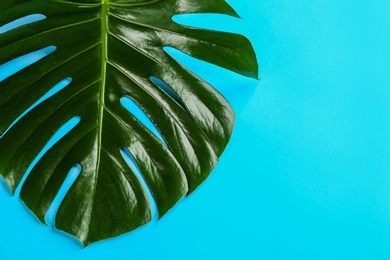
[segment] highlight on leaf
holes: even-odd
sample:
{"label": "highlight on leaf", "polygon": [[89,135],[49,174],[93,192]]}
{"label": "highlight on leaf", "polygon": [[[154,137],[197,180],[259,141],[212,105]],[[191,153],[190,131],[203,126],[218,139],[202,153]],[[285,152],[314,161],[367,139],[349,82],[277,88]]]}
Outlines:
{"label": "highlight on leaf", "polygon": [[184,26],[173,21],[173,15],[208,13],[222,14],[238,17],[237,13],[223,0],[66,0],[1,0],[0,5],[0,173],[13,193],[17,192],[25,204],[40,220],[79,239],[85,245],[128,232],[151,221],[152,217],[161,218],[183,197],[192,193],[212,172],[231,137],[235,119],[233,109],[219,92],[172,57],[164,48],[173,48],[193,57],[214,64],[245,76],[257,78],[258,67],[254,51],[248,39],[241,35]]}

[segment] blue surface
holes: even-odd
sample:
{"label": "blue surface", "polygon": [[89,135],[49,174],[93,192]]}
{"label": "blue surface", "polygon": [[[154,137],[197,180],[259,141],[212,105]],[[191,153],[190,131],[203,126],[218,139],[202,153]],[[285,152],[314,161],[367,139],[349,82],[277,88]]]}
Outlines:
{"label": "blue surface", "polygon": [[237,125],[231,142],[212,175],[193,195],[182,201],[161,220],[117,238],[94,244],[83,250],[74,240],[41,224],[30,215],[18,198],[11,197],[4,185],[0,185],[0,259],[33,259],[36,254],[41,259],[295,259],[389,259],[390,253],[390,35],[390,1],[344,0],[291,1],[283,0],[228,0],[244,19],[238,20],[207,15],[208,23],[192,16],[176,18],[182,22],[219,29],[243,33],[252,40],[261,66],[259,83],[184,56],[183,62],[218,88],[232,102],[237,114]]}

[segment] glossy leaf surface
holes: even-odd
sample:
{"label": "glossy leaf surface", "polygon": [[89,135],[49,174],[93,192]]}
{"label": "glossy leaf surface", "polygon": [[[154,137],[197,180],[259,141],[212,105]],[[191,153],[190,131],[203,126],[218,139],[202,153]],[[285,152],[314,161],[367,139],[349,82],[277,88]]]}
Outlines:
{"label": "glossy leaf surface", "polygon": [[[210,174],[231,137],[234,124],[234,112],[229,104],[218,91],[184,67],[163,50],[164,45],[176,48],[190,55],[249,77],[257,77],[257,63],[251,44],[244,36],[187,27],[172,22],[172,15],[191,13],[217,13],[238,16],[224,0],[77,0],[1,0],[0,5],[0,26],[31,14],[44,14],[45,19],[0,34],[0,64],[52,45],[53,53],[0,82],[0,171],[13,193],[32,162],[59,128],[77,115],[81,121],[43,156],[29,174],[22,187],[20,196],[30,210],[42,221],[73,165],[81,165],[81,172],[64,198],[56,216],[56,228],[75,236],[85,245],[130,231],[150,221],[151,207],[144,187],[132,168],[124,160],[121,151],[128,151],[142,175],[157,205],[160,219],[182,197],[194,191]],[[135,103],[149,117],[163,138],[157,136],[122,105],[123,98]],[[33,105],[55,85],[65,78],[71,79],[69,85],[31,109]]]}

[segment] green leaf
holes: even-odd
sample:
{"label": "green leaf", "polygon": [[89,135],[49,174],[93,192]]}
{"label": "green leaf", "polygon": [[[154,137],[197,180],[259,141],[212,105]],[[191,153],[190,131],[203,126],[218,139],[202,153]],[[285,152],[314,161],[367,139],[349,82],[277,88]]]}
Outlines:
{"label": "green leaf", "polygon": [[[29,14],[44,14],[46,19],[0,34],[0,64],[48,46],[56,46],[56,51],[41,60],[0,82],[0,135],[4,134],[0,141],[0,171],[13,193],[20,182],[28,167],[59,128],[72,118],[78,115],[80,122],[42,157],[32,170],[23,185],[20,196],[28,208],[44,223],[45,215],[72,166],[80,164],[82,171],[64,198],[56,216],[56,227],[78,238],[84,245],[131,231],[151,220],[151,209],[145,188],[121,155],[121,149],[128,149],[156,201],[160,219],[182,197],[191,193],[205,180],[213,169],[231,137],[235,116],[230,105],[218,91],[190,71],[164,51],[163,46],[170,46],[190,55],[249,77],[257,77],[257,63],[251,43],[244,36],[187,27],[177,24],[171,20],[173,15],[192,13],[218,13],[237,16],[234,10],[223,0],[0,0],[0,26]],[[124,96],[133,101],[145,112],[164,138],[163,142],[155,135],[135,116],[127,111],[120,102]],[[73,79],[69,85],[28,112],[9,129],[12,123],[56,84],[66,77]],[[173,92],[174,96],[157,84],[156,79],[162,80]]]}

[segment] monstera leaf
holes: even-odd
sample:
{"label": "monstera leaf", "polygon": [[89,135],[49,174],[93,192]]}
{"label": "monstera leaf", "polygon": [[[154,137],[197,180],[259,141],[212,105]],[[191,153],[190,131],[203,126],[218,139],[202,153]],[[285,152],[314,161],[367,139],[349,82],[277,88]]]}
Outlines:
{"label": "monstera leaf", "polygon": [[[0,26],[30,14],[43,14],[46,19],[14,29],[0,35],[0,64],[49,46],[55,48],[54,52],[28,67],[0,82],[0,158],[0,172],[13,193],[29,166],[57,130],[76,115],[80,122],[47,152],[34,167],[23,184],[20,197],[41,222],[45,222],[45,215],[72,167],[80,164],[81,173],[66,195],[57,213],[55,227],[76,237],[85,245],[130,231],[150,221],[151,207],[144,186],[122,155],[121,150],[128,151],[142,175],[156,203],[160,219],[181,198],[195,190],[211,173],[231,136],[235,117],[231,107],[219,92],[187,69],[165,51],[164,47],[169,46],[195,57],[249,77],[257,77],[257,62],[250,42],[243,36],[182,26],[172,21],[172,15],[192,13],[218,13],[237,16],[234,10],[223,0],[0,0]],[[120,101],[125,97],[138,105],[156,126],[163,139],[158,138],[137,117],[127,111]],[[56,84],[66,78],[71,79],[71,83],[56,94],[24,113]]]}

